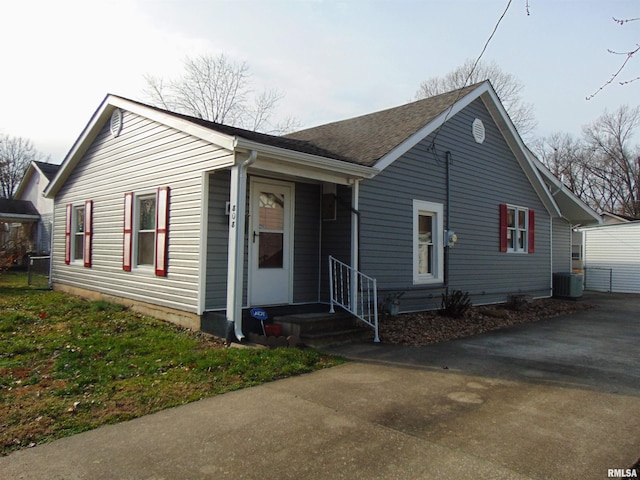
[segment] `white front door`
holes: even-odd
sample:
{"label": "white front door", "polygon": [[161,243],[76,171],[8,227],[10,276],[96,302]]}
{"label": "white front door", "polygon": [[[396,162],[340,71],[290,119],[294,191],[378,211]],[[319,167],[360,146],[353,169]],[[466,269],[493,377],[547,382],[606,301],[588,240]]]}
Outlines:
{"label": "white front door", "polygon": [[249,304],[255,306],[292,303],[291,281],[292,266],[293,224],[293,205],[294,185],[289,183],[260,179],[251,179],[250,208],[249,252]]}

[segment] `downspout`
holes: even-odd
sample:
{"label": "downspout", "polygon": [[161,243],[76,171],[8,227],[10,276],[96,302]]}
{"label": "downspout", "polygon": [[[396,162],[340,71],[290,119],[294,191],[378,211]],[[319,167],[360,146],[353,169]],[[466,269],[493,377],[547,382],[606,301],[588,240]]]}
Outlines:
{"label": "downspout", "polygon": [[[451,191],[450,172],[451,154],[450,150],[445,152],[446,172],[446,204],[445,227],[445,232],[449,232],[450,228],[450,213]],[[445,244],[444,259],[444,285],[446,290],[448,291],[449,273],[449,257],[450,247]],[[442,234],[443,242],[445,237]]]}
{"label": "downspout", "polygon": [[[351,230],[352,234],[351,245],[351,256],[352,272],[351,285],[352,289],[351,294],[351,303],[352,307],[357,305],[358,292],[357,275],[359,268],[359,234],[360,223],[359,212],[357,215],[353,215],[351,219]],[[358,212],[359,204],[359,180],[356,179],[353,184],[352,197],[352,211]]]}
{"label": "downspout", "polygon": [[242,329],[242,304],[244,261],[244,238],[246,213],[247,168],[254,163],[257,157],[257,151],[251,150],[248,158],[243,162],[233,167],[231,171],[229,228],[229,246],[227,280],[227,340],[232,341],[234,335],[239,342],[245,338]]}
{"label": "downspout", "polygon": [[554,245],[553,242],[553,217],[550,216],[550,290],[550,296],[553,297],[553,249]]}

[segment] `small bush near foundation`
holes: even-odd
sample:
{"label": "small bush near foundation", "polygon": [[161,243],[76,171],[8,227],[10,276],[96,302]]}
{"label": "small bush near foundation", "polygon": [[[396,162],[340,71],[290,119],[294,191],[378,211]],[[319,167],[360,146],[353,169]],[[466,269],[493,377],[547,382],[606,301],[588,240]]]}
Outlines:
{"label": "small bush near foundation", "polygon": [[459,290],[454,290],[450,293],[448,289],[442,295],[441,309],[439,311],[441,315],[453,318],[460,318],[468,311],[471,306],[471,301],[468,292],[463,292]]}

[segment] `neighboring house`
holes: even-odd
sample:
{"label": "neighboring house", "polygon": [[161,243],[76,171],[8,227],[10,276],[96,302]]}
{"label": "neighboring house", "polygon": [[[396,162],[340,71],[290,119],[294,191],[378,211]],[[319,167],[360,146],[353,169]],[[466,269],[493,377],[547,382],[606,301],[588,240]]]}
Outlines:
{"label": "neighboring house", "polygon": [[14,198],[18,200],[26,201],[31,203],[39,215],[36,225],[33,242],[33,252],[37,254],[49,254],[51,247],[51,235],[53,224],[53,211],[54,205],[53,200],[44,197],[43,193],[50,181],[54,178],[60,167],[59,165],[42,162],[33,161],[28,168],[15,193]]}
{"label": "neighboring house", "polygon": [[[573,230],[572,235],[572,268],[574,272],[583,273],[585,265],[584,248],[584,234],[580,226],[576,226]],[[631,222],[632,221],[638,221],[632,217],[608,212],[605,212],[600,215],[600,225],[611,225]]]}
{"label": "neighboring house", "polygon": [[606,214],[604,218],[606,223],[600,226],[580,229],[579,233],[583,236],[585,283],[585,288],[591,290],[624,293],[640,293],[640,220]]}
{"label": "neighboring house", "polygon": [[[278,137],[234,128],[163,110],[108,94],[70,151],[45,194],[55,200],[53,277],[54,287],[82,295],[106,297],[195,328],[202,327],[219,334],[232,327],[240,340],[243,336],[242,308],[258,306],[316,304],[329,302],[328,258],[329,254],[377,279],[380,298],[402,292],[400,312],[438,308],[445,288],[467,291],[475,304],[505,302],[510,294],[550,297],[553,272],[571,269],[571,224],[597,223],[598,215],[555,184],[527,150],[488,81],[459,90],[387,110]],[[352,282],[348,286],[356,297],[359,287]]]}
{"label": "neighboring house", "polygon": [[[25,261],[24,255],[35,250],[37,242],[37,224],[40,220],[40,216],[38,212],[30,201],[20,200],[12,200],[0,198],[0,254],[5,261],[9,260],[20,265]],[[4,258],[6,254],[9,258]]]}

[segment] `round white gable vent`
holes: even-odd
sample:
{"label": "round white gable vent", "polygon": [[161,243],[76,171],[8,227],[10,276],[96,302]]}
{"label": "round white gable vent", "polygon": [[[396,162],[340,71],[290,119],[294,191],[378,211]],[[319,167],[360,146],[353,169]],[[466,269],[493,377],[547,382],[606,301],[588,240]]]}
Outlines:
{"label": "round white gable vent", "polygon": [[112,114],[110,122],[110,131],[113,137],[117,137],[120,133],[122,128],[122,113],[120,109],[115,109]]}
{"label": "round white gable vent", "polygon": [[473,136],[476,142],[480,144],[484,143],[485,137],[485,128],[482,120],[476,118],[472,124],[472,130]]}

